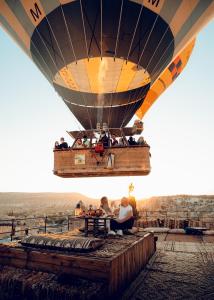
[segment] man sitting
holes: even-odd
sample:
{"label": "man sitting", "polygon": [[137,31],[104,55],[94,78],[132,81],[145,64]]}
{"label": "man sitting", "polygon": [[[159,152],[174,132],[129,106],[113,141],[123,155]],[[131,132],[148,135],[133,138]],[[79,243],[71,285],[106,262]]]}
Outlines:
{"label": "man sitting", "polygon": [[125,197],[124,196],[121,200],[121,205],[120,205],[118,218],[116,220],[112,219],[110,223],[110,229],[109,234],[114,235],[116,234],[114,230],[116,230],[118,235],[122,236],[123,234],[123,230],[127,230],[132,228],[134,223],[133,212],[132,206],[129,203],[129,199]]}

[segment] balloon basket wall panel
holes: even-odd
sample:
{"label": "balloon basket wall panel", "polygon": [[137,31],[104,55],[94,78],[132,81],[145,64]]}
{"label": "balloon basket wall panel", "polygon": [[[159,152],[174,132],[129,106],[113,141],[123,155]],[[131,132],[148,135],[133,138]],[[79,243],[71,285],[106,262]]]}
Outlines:
{"label": "balloon basket wall panel", "polygon": [[54,151],[54,174],[58,176],[67,178],[80,177],[88,177],[117,176],[137,176],[148,175],[151,169],[150,162],[150,147],[144,147],[134,146],[136,147],[118,148],[111,148],[105,149],[105,153],[101,156],[92,149],[74,149],[63,151],[58,150]]}

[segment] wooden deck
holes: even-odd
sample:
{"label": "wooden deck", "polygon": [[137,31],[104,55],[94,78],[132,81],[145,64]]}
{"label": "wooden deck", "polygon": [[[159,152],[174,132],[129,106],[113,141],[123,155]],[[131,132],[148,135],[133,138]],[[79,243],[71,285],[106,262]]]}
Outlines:
{"label": "wooden deck", "polygon": [[148,233],[143,236],[129,236],[118,238],[106,239],[106,243],[99,249],[93,252],[87,253],[75,253],[36,249],[30,248],[25,248],[16,243],[12,244],[0,244],[0,265],[51,273],[60,274],[64,273],[73,276],[86,279],[91,279],[104,282],[107,287],[108,293],[110,295],[114,294],[123,288],[133,280],[146,264],[155,251],[155,243],[154,234]]}
{"label": "wooden deck", "polygon": [[[94,152],[94,149],[71,149],[62,151],[60,150],[54,150],[54,168],[53,173],[58,176],[63,177],[83,177],[118,176],[123,176],[136,175],[134,176],[148,175],[150,172],[150,148],[147,146],[135,146],[131,147],[114,147],[105,149],[104,157],[102,157]],[[115,163],[113,168],[107,168],[107,164],[108,158],[110,153],[114,155],[114,159]]]}

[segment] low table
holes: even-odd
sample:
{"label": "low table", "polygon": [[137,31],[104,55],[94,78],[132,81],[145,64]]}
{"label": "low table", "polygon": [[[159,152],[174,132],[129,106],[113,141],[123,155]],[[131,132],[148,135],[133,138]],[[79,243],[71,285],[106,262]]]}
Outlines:
{"label": "low table", "polygon": [[107,223],[107,221],[113,219],[112,217],[103,217],[90,216],[86,216],[82,217],[78,217],[85,220],[85,224],[84,228],[85,236],[88,236],[89,231],[89,227],[93,227],[92,232],[95,237],[98,236],[101,228],[104,233],[104,237],[106,237],[108,232]]}

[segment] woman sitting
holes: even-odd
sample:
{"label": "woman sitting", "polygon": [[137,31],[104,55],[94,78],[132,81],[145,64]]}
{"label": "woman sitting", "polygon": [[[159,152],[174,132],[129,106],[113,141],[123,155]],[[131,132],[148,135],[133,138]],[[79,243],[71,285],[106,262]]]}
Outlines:
{"label": "woman sitting", "polygon": [[109,206],[108,199],[106,196],[103,196],[100,201],[100,208],[103,212],[105,217],[106,216],[111,215],[112,213],[112,212]]}
{"label": "woman sitting", "polygon": [[75,143],[73,147],[74,148],[84,148],[82,141],[80,138],[78,138]]}
{"label": "woman sitting", "polygon": [[125,147],[126,145],[124,139],[125,138],[120,137],[118,145],[120,147]]}
{"label": "woman sitting", "polygon": [[140,146],[144,146],[148,145],[146,141],[145,141],[143,136],[140,136],[137,142],[138,145]]}
{"label": "woman sitting", "polygon": [[60,149],[59,144],[59,142],[57,140],[54,145],[54,150],[56,150]]}
{"label": "woman sitting", "polygon": [[123,230],[133,229],[132,228],[134,223],[133,212],[132,206],[129,203],[129,199],[125,197],[124,196],[121,200],[121,203],[119,211],[119,215],[117,219],[116,220],[112,219],[110,223],[110,228],[109,235],[116,235],[115,230],[116,230],[118,235],[122,236],[123,234]]}

